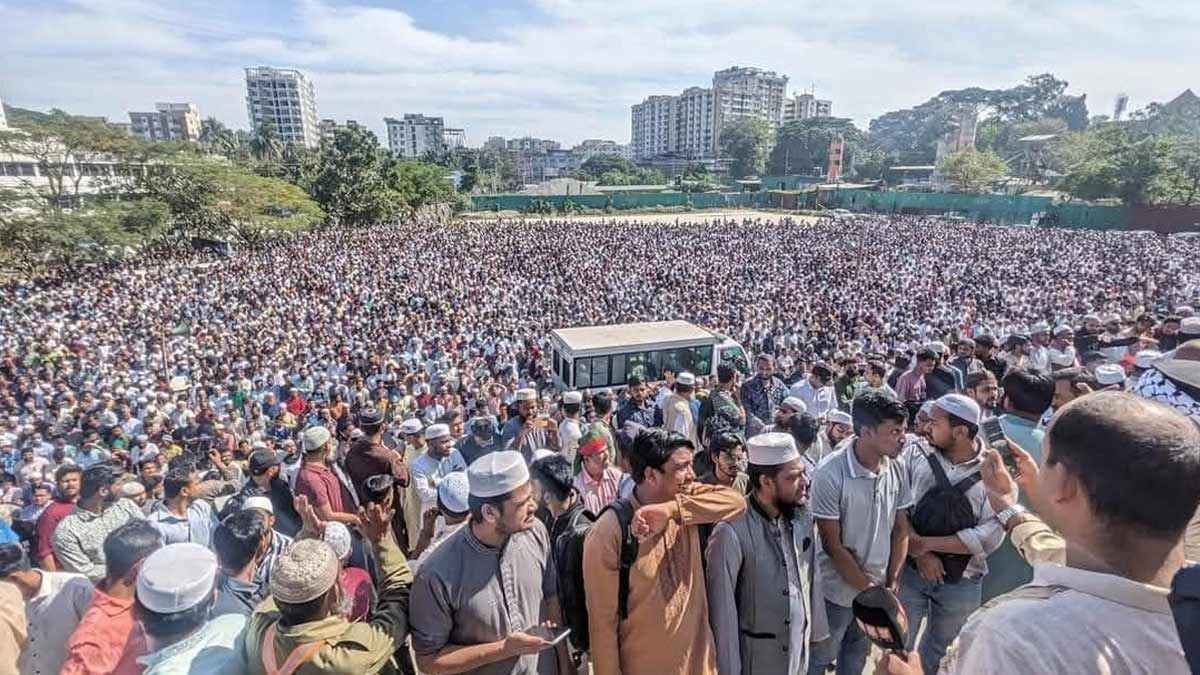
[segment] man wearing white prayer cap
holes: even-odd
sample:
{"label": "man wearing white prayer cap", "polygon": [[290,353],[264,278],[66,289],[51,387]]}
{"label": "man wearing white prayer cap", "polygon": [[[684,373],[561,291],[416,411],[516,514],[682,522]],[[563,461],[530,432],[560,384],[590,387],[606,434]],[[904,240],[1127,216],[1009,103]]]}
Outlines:
{"label": "man wearing white prayer cap", "polygon": [[[790,433],[770,432],[751,437],[747,442],[749,457],[749,507],[738,517],[716,525],[708,541],[706,577],[710,619],[716,646],[717,672],[747,675],[754,673],[805,673],[808,667],[809,643],[827,636],[824,600],[814,579],[816,568],[816,545],[813,518],[807,507],[808,478],[804,461]],[[748,633],[764,635],[762,639],[742,639]]]}
{"label": "man wearing white prayer cap", "polygon": [[269,578],[270,597],[250,616],[238,654],[238,668],[220,672],[270,673],[287,671],[281,669],[292,657],[307,665],[297,672],[350,673],[375,673],[389,666],[397,649],[402,649],[407,632],[408,592],[413,577],[392,533],[391,514],[378,504],[368,504],[360,529],[364,539],[370,542],[379,569],[374,610],[368,620],[350,622],[338,612],[343,605],[340,583],[341,561],[326,537],[333,539],[342,551],[347,548],[343,529],[328,530],[309,505],[299,504],[309,538],[300,539],[277,558]]}
{"label": "man wearing white prayer cap", "polygon": [[785,431],[788,429],[789,421],[793,416],[807,412],[807,406],[802,399],[796,396],[787,396],[780,404],[776,410],[774,419],[772,424],[763,429],[764,432]]}
{"label": "man wearing white prayer cap", "polygon": [[853,435],[852,419],[849,413],[835,409],[826,413],[822,427],[817,436],[817,441],[808,448],[806,455],[814,466],[820,462],[823,458],[833,452],[841,442]]}
{"label": "man wearing white prayer cap", "polygon": [[[928,627],[922,635],[920,645],[914,645],[918,630],[910,626],[909,639],[926,663],[939,663],[950,643],[968,617],[981,603],[983,578],[988,572],[987,557],[1001,545],[1005,534],[988,503],[986,487],[981,483],[984,444],[980,432],[983,411],[974,400],[962,394],[947,394],[933,401],[928,452],[923,444],[910,444],[905,456],[914,506],[910,513],[909,557],[914,563],[906,564],[901,573],[899,597],[910,617],[928,618]],[[961,500],[970,508],[959,521],[953,521],[947,512],[947,499]]]}
{"label": "man wearing white prayer cap", "polygon": [[209,548],[190,542],[166,545],[146,557],[138,573],[135,591],[135,614],[145,633],[148,653],[137,660],[147,674],[200,672],[211,673],[234,671],[235,655],[234,647],[246,624],[246,617],[241,614],[224,614],[208,620],[216,598],[217,558]]}
{"label": "man wearing white prayer cap", "polygon": [[560,441],[557,423],[550,417],[539,412],[539,398],[536,390],[527,388],[516,390],[516,413],[507,421],[502,429],[500,444],[503,449],[521,452],[525,456],[527,463],[531,463],[532,452],[539,448],[547,448],[558,451]]}
{"label": "man wearing white prayer cap", "polygon": [[447,425],[438,423],[431,425],[425,429],[424,435],[427,446],[425,453],[412,460],[410,466],[410,481],[420,500],[419,512],[422,519],[429,511],[436,511],[438,483],[451,472],[467,470],[467,466],[461,455],[453,446],[453,438]]}
{"label": "man wearing white prayer cap", "polygon": [[536,504],[524,455],[514,451],[496,451],[478,458],[468,469],[470,521],[449,535],[419,566],[411,593],[411,606],[423,608],[409,617],[412,643],[420,672],[440,672],[453,665],[461,672],[518,673],[524,675],[549,675],[569,670],[569,656],[564,641],[552,649],[547,641],[528,632],[548,620],[561,624],[556,575],[548,534],[535,516]]}
{"label": "man wearing white prayer cap", "polygon": [[1102,388],[1123,390],[1125,385],[1126,375],[1124,368],[1122,366],[1114,364],[1103,364],[1096,367],[1094,373],[1097,381]]}
{"label": "man wearing white prayer cap", "polygon": [[414,575],[419,567],[446,538],[464,524],[469,519],[469,480],[465,472],[457,471],[445,477],[439,484],[437,490],[437,509],[435,518],[426,517],[414,554],[418,559],[409,562]]}

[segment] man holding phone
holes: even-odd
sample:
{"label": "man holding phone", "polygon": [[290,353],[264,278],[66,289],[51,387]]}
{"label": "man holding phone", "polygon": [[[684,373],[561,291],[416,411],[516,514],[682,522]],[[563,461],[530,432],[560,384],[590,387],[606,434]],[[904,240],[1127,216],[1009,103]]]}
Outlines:
{"label": "man holding phone", "polygon": [[520,452],[530,463],[535,450],[546,448],[557,450],[559,442],[557,424],[548,416],[539,414],[537,390],[528,388],[516,390],[516,402],[517,414],[506,423],[501,434],[501,445],[504,449]]}

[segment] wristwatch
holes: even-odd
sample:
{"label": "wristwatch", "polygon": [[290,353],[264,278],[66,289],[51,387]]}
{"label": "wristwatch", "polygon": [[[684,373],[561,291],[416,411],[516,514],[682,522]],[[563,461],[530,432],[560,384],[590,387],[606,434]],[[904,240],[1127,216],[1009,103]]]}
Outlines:
{"label": "wristwatch", "polygon": [[999,521],[1006,529],[1010,520],[1016,516],[1029,512],[1023,505],[1016,503],[996,514]]}

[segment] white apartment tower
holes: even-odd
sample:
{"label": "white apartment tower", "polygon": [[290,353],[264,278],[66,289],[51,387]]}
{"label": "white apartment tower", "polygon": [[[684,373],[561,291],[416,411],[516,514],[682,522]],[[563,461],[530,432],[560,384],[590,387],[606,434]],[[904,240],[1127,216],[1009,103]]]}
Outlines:
{"label": "white apartment tower", "polygon": [[129,112],[131,134],[148,141],[198,141],[200,136],[201,122],[198,107],[192,103],[155,103],[155,112]]}
{"label": "white apartment tower", "polygon": [[788,77],[771,71],[765,71],[759,68],[734,66],[714,73],[713,80],[715,131],[713,141],[714,152],[719,146],[720,129],[736,119],[746,117],[761,119],[777,127],[782,121],[783,107]]}
{"label": "white apartment tower", "polygon": [[428,117],[422,114],[405,114],[403,119],[385,118],[389,147],[392,153],[400,157],[412,159],[420,159],[428,153],[441,154],[446,151],[446,143],[444,133],[444,120],[440,117]]}
{"label": "white apartment tower", "polygon": [[252,131],[265,123],[272,124],[283,141],[300,144],[310,148],[318,147],[320,140],[320,132],[316,108],[315,91],[311,81],[299,70],[260,66],[245,69],[247,92],[247,103],[248,115]]}
{"label": "white apartment tower", "polygon": [[674,101],[674,122],[671,152],[680,157],[687,159],[702,159],[712,157],[714,144],[714,101],[713,90],[699,87],[685,89]]}
{"label": "white apartment tower", "polygon": [[815,98],[813,94],[805,93],[788,98],[784,102],[782,118],[783,123],[794,121],[831,116],[832,101]]}
{"label": "white apartment tower", "polygon": [[632,105],[631,124],[631,143],[635,159],[649,158],[670,153],[674,123],[675,97],[662,95],[648,97],[643,103]]}

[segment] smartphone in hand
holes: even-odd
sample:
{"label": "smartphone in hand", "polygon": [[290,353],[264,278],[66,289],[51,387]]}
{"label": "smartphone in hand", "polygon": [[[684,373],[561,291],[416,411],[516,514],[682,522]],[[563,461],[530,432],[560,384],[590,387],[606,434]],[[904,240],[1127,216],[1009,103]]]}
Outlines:
{"label": "smartphone in hand", "polygon": [[1003,431],[998,418],[994,417],[983,421],[982,428],[988,445],[999,453],[1008,472],[1015,477],[1020,473],[1015,456],[1009,446],[1009,441]]}
{"label": "smartphone in hand", "polygon": [[539,625],[529,628],[524,632],[547,641],[552,646],[556,645],[568,636],[571,632],[570,628],[554,627],[548,627]]}

